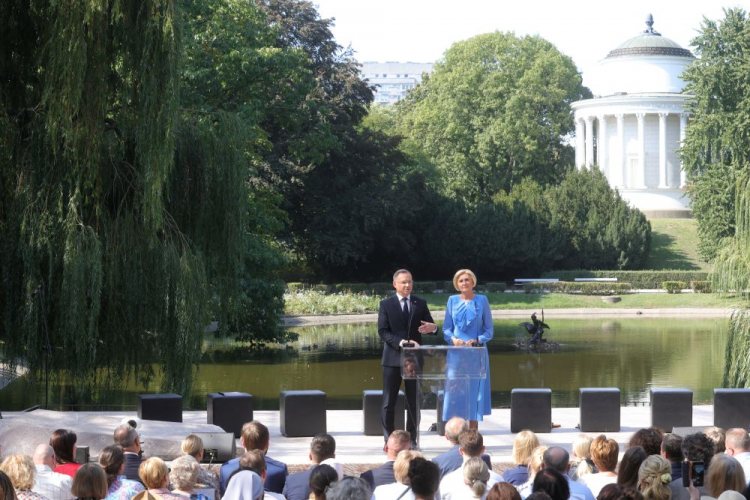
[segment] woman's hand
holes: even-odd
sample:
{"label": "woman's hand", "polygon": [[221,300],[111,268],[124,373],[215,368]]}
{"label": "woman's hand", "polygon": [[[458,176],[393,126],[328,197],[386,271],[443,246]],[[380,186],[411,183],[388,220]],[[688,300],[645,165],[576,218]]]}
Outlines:
{"label": "woman's hand", "polygon": [[466,342],[456,337],[453,337],[452,340],[454,346],[465,346],[466,344]]}

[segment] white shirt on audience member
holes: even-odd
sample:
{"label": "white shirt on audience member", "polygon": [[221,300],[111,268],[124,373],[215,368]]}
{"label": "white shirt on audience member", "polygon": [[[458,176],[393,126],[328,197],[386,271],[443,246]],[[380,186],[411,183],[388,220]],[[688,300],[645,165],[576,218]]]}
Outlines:
{"label": "white shirt on audience member", "polygon": [[597,497],[603,487],[609,484],[613,484],[617,482],[617,475],[610,476],[608,473],[595,473],[586,475],[581,479],[590,490],[594,497]]}
{"label": "white shirt on audience member", "polygon": [[[464,500],[472,497],[471,489],[464,482],[463,465],[462,467],[444,476],[440,483],[439,493],[441,500]],[[491,488],[497,483],[505,481],[499,473],[489,470],[490,477],[487,483],[487,489],[485,495],[481,498],[484,498]]]}
{"label": "white shirt on audience member", "polygon": [[32,491],[46,497],[51,500],[71,500],[77,498],[71,493],[72,477],[64,474],[56,473],[46,465],[41,465],[37,464],[34,484]]}

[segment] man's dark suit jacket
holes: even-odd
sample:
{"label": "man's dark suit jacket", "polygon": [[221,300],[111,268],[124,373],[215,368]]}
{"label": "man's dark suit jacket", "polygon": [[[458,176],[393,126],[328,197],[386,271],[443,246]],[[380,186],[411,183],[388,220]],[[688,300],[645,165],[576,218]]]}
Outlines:
{"label": "man's dark suit jacket", "polygon": [[312,466],[310,469],[287,476],[285,485],[282,493],[287,500],[308,500],[312,491],[309,486],[309,481],[311,473],[318,466]]}
{"label": "man's dark suit jacket", "polygon": [[388,461],[381,466],[364,472],[360,476],[360,478],[366,481],[372,490],[379,486],[396,482],[393,467],[394,461]]}
{"label": "man's dark suit jacket", "polygon": [[[286,464],[266,456],[266,479],[264,485],[264,490],[276,493],[281,493],[284,487],[288,474],[288,469]],[[227,483],[232,473],[239,468],[240,458],[235,458],[223,464],[220,469],[220,484],[222,495],[226,489]]]}
{"label": "man's dark suit jacket", "polygon": [[[463,457],[460,453],[459,449],[459,445],[455,445],[450,450],[439,455],[431,460],[439,466],[441,475],[441,479],[447,474],[456,470],[462,466],[463,462]],[[487,465],[490,470],[492,470],[491,461],[489,455],[483,453],[482,459]]]}
{"label": "man's dark suit jacket", "polygon": [[139,468],[142,462],[141,458],[138,454],[129,452],[125,452],[124,455],[125,463],[124,461],[125,468],[124,466],[123,474],[127,479],[137,481],[142,483],[138,473]]}
{"label": "man's dark suit jacket", "polygon": [[399,341],[411,339],[422,345],[422,335],[418,329],[423,321],[434,323],[425,300],[413,295],[410,296],[410,321],[408,325],[405,321],[402,310],[402,306],[397,295],[381,300],[378,317],[378,333],[384,343],[381,365],[391,367],[401,367],[400,350]]}

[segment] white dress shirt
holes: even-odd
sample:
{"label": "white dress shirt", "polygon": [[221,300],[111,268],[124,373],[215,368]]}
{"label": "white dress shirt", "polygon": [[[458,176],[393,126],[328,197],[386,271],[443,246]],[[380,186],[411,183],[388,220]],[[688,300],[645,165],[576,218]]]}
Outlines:
{"label": "white dress shirt", "polygon": [[72,478],[70,476],[54,472],[51,468],[46,465],[42,465],[36,464],[36,469],[35,482],[32,491],[53,500],[71,500],[76,498],[71,492]]}
{"label": "white dress shirt", "polygon": [[750,452],[739,453],[733,456],[739,462],[742,467],[745,474],[745,477],[749,485],[750,483]]}

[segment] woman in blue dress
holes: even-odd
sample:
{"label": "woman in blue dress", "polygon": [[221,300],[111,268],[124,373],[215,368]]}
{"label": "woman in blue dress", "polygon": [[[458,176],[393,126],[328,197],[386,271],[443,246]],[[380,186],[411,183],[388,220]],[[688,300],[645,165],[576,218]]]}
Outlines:
{"label": "woman in blue dress", "polygon": [[[471,429],[477,429],[479,421],[483,420],[483,416],[491,414],[491,399],[489,365],[489,360],[485,344],[494,337],[491,310],[486,296],[475,294],[473,290],[476,285],[476,276],[471,270],[461,269],[454,275],[453,282],[455,288],[460,294],[449,297],[446,309],[443,331],[446,342],[453,346],[481,350],[486,371],[486,378],[466,380],[455,374],[465,371],[456,365],[459,356],[449,352],[447,363],[447,375],[443,415],[444,421],[456,416],[469,420]],[[481,347],[474,346],[482,343]]]}

